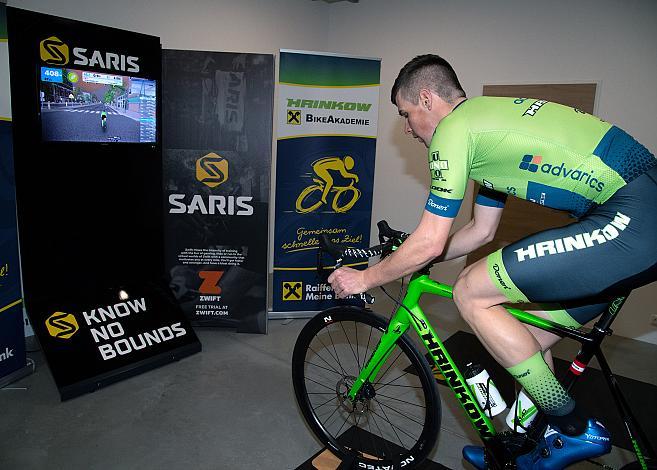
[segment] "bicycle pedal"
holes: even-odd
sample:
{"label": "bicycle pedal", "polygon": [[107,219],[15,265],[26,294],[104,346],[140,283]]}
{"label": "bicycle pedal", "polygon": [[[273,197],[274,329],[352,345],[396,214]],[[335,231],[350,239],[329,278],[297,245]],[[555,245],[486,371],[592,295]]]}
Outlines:
{"label": "bicycle pedal", "polygon": [[514,431],[505,431],[498,434],[501,443],[505,453],[504,460],[507,464],[505,468],[515,468],[515,462],[517,457],[521,456],[533,451],[536,447],[536,442],[528,437],[526,434],[513,432]]}

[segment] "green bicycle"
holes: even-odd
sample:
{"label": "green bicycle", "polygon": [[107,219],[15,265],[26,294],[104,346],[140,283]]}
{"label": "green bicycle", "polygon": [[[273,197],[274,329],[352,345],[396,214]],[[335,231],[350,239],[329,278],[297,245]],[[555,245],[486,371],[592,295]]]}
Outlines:
{"label": "green bicycle", "polygon": [[[539,441],[548,426],[540,415],[526,434],[507,432],[498,433],[419,305],[420,298],[425,294],[452,298],[452,288],[429,278],[430,265],[412,276],[403,299],[392,317],[387,320],[362,307],[351,306],[335,307],[319,313],[304,326],[295,344],[292,366],[293,384],[297,401],[304,418],[317,438],[343,462],[339,468],[359,468],[377,470],[389,470],[414,467],[425,459],[434,446],[440,430],[441,406],[434,375],[427,361],[405,333],[412,327],[418,335],[432,361],[443,376],[483,442],[487,467],[495,469],[523,468],[555,468],[547,462],[551,449],[533,450],[538,462],[516,465],[516,457],[528,453],[527,446]],[[645,434],[636,421],[600,348],[601,341],[611,333],[610,326],[625,300],[625,295],[613,301],[591,330],[568,328],[518,309],[506,309],[521,322],[580,342],[582,347],[571,365],[569,375],[561,382],[569,391],[593,357],[597,358],[635,451],[637,461],[623,468],[653,469],[655,453]],[[380,245],[367,249],[343,248],[324,238],[318,254],[318,270],[322,271],[322,252],[328,252],[337,262],[335,268],[341,267],[343,258],[385,257],[394,251],[408,235],[392,229],[383,221],[378,224]],[[366,293],[359,297],[368,304],[374,299]]]}

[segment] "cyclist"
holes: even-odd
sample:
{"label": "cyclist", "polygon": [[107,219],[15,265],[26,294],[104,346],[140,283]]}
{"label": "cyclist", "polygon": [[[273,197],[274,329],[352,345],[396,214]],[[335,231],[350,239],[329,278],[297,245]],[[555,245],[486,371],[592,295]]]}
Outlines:
{"label": "cyclist", "polygon": [[[657,279],[657,243],[653,242],[657,224],[657,159],[644,147],[619,128],[579,110],[538,99],[485,97],[467,98],[450,63],[434,54],[415,57],[401,69],[390,95],[405,123],[405,132],[427,146],[432,187],[419,226],[394,254],[364,271],[342,268],[328,278],[339,298],[365,291],[416,271],[435,258],[447,260],[466,255],[493,239],[508,194],[571,213],[580,219],[570,225],[537,233],[514,243],[463,269],[454,286],[454,299],[459,311],[492,356],[514,376],[547,416],[550,427],[544,438],[551,441],[558,435],[569,451],[552,452],[550,468],[562,468],[570,463],[605,453],[610,449],[610,435],[597,420],[587,418],[556,379],[543,354],[559,339],[551,334],[526,328],[499,304],[525,302],[558,302],[557,308],[536,313],[566,326],[578,327],[601,314],[613,297]],[[448,236],[464,195],[468,178],[481,184],[470,223]],[[464,457],[480,468],[484,468],[482,449],[465,448]]]}
{"label": "cyclist", "polygon": [[327,197],[333,185],[333,178],[330,173],[331,170],[337,171],[345,178],[352,179],[356,182],[360,181],[357,175],[349,172],[354,166],[354,159],[350,156],[346,155],[343,159],[338,157],[328,157],[316,160],[312,165],[313,171],[324,181],[324,186],[321,197],[322,203],[327,203]]}
{"label": "cyclist", "polygon": [[106,128],[107,124],[107,113],[104,111],[102,111],[101,114],[101,126],[104,130]]}

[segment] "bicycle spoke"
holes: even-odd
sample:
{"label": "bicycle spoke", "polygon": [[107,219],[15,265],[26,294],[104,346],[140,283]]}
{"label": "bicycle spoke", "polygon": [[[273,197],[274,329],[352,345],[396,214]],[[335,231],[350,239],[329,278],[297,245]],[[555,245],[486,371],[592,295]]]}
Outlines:
{"label": "bicycle spoke", "polygon": [[332,417],[340,408],[339,406],[337,407],[336,407],[326,420],[321,423],[325,426],[326,426],[328,422]]}
{"label": "bicycle spoke", "polygon": [[356,353],[353,348],[353,347],[344,327],[342,324],[344,322],[340,322],[340,325],[345,335],[345,339],[346,339],[353,354],[357,364],[358,364],[358,359]]}
{"label": "bicycle spoke", "polygon": [[[423,388],[419,385],[414,385],[394,384],[388,383],[386,384],[381,384],[379,388],[376,388],[377,391],[385,387],[390,387],[405,388],[421,390]],[[372,385],[378,384],[379,383],[373,382]]]}
{"label": "bicycle spoke", "polygon": [[[375,416],[379,416],[373,411],[372,410],[371,415],[372,419],[376,425],[379,430],[379,433],[385,449],[389,449],[389,445],[388,444],[389,440],[385,438],[385,435],[378,424],[377,419],[376,421]],[[386,454],[385,450],[384,449],[383,455],[384,453],[384,459]],[[394,432],[394,428],[392,425],[391,427]],[[385,418],[384,421],[386,421]]]}
{"label": "bicycle spoke", "polygon": [[362,368],[360,363],[359,354],[358,334],[358,327],[356,322],[354,320],[354,328],[356,339],[356,348],[357,360],[358,370],[360,371]]}
{"label": "bicycle spoke", "polygon": [[383,402],[379,401],[377,401],[382,408],[385,407],[392,411],[393,411],[406,419],[410,421],[412,421],[421,426],[425,423],[421,422],[420,422],[416,420],[404,413],[403,413],[387,404]]}
{"label": "bicycle spoke", "polygon": [[342,377],[342,374],[338,371],[334,369],[330,368],[323,367],[319,365],[309,361],[304,361],[306,364],[311,365],[320,369],[325,370],[329,372],[331,372],[337,375]]}
{"label": "bicycle spoke", "polygon": [[382,379],[388,372],[396,362],[402,354],[404,352],[400,350],[398,353],[397,357],[393,360],[385,371],[385,372],[379,374],[379,378]]}
{"label": "bicycle spoke", "polygon": [[[372,414],[378,416],[389,424],[389,425],[393,430],[398,437],[396,430],[398,430],[410,438],[414,440],[417,440],[419,436],[417,437],[414,436],[400,427],[395,425],[391,422],[388,420],[387,416],[383,416],[380,415],[373,411],[372,410]],[[400,439],[400,443],[402,447],[406,447],[403,444]],[[385,415],[385,412],[382,408],[382,410],[384,414]]]}
{"label": "bicycle spoke", "polygon": [[335,393],[335,390],[332,388],[322,383],[316,381],[308,377],[305,379],[316,384],[327,389],[333,391],[331,392]]}
{"label": "bicycle spoke", "polygon": [[383,397],[392,400],[398,401],[409,405],[418,407],[424,409],[427,407],[419,404],[412,403],[402,399],[388,396],[383,394],[377,393],[377,398]]}
{"label": "bicycle spoke", "polygon": [[342,366],[342,364],[338,358],[337,357],[338,355],[337,350],[330,331],[330,328],[326,327],[327,334],[328,334],[335,353],[336,360],[338,364],[344,375],[345,376],[347,376],[347,374]]}
{"label": "bicycle spoke", "polygon": [[[377,434],[373,433],[371,429],[371,425],[369,425],[369,419],[368,421],[368,425],[370,433],[370,439],[372,442],[374,450],[377,455],[382,454],[382,456],[385,460],[386,453],[385,449],[380,452],[378,449],[379,447],[377,440],[373,438],[377,436]],[[387,447],[386,441],[383,437],[383,433],[375,419],[372,419],[378,430],[378,435],[382,440],[385,447]]]}
{"label": "bicycle spoke", "polygon": [[385,383],[379,382],[372,382],[372,386],[376,384],[380,386],[377,389],[377,390],[386,386],[404,386],[402,385],[393,385],[393,381],[394,382],[405,376],[409,374],[408,372],[404,372],[404,373],[397,377]]}
{"label": "bicycle spoke", "polygon": [[[319,337],[316,337],[317,341],[322,345],[329,355],[338,365],[342,370],[342,374],[345,375],[344,369],[342,369],[339,359],[334,356],[333,355],[330,350]],[[309,344],[308,349],[312,351],[317,355],[324,360],[329,367],[331,367],[331,366],[325,359],[320,356],[318,352],[314,351],[314,350]],[[341,373],[337,371],[336,369],[336,372]]]}
{"label": "bicycle spoke", "polygon": [[313,406],[313,408],[316,412],[318,410],[325,405],[335,400],[335,397],[332,397],[323,403],[317,406]]}

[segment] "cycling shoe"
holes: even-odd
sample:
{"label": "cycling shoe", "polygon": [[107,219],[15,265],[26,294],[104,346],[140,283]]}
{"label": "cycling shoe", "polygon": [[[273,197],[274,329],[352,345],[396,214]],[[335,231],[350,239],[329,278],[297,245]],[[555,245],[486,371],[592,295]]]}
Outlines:
{"label": "cycling shoe", "polygon": [[518,469],[547,470],[561,469],[575,462],[603,455],[611,451],[611,435],[601,423],[593,419],[588,419],[586,430],[581,435],[571,436],[564,434],[556,427],[548,427],[543,437],[532,452],[517,457],[516,464]]}
{"label": "cycling shoe", "polygon": [[[564,434],[556,427],[548,426],[544,435],[533,450],[516,458],[516,465],[518,470],[553,470],[562,469],[575,462],[603,455],[611,451],[611,435],[600,422],[589,418],[586,429],[581,435],[571,436]],[[479,470],[484,470],[486,466],[484,448],[480,446],[465,446],[462,451],[463,458]]]}
{"label": "cycling shoe", "polygon": [[480,446],[474,446],[471,445],[463,447],[462,452],[463,458],[471,464],[478,470],[485,470],[486,466],[485,458],[484,453],[484,448]]}

